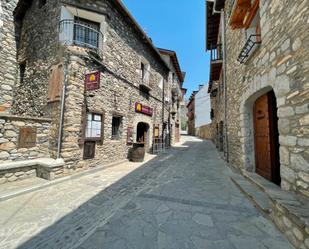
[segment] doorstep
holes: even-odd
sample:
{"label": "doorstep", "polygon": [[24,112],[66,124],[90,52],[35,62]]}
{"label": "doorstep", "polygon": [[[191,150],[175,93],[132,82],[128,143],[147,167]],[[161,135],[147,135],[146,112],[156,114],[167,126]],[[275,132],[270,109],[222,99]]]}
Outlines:
{"label": "doorstep", "polygon": [[274,222],[281,232],[285,234],[288,239],[296,248],[309,249],[309,200],[305,197],[300,196],[293,192],[283,190],[278,186],[268,181],[262,177],[254,173],[248,172],[242,172],[243,175],[236,174],[231,177],[231,179],[235,184],[254,204],[264,215],[270,218]]}

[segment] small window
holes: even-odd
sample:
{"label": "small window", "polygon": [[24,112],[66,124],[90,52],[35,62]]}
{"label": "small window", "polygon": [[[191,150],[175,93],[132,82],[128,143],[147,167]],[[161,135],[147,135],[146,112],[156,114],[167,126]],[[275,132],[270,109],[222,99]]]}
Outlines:
{"label": "small window", "polygon": [[23,62],[19,64],[19,70],[20,84],[23,84],[24,82],[25,73],[26,69],[26,62]]}
{"label": "small window", "polygon": [[83,159],[91,159],[95,158],[95,147],[96,143],[92,141],[88,141],[84,143]]}
{"label": "small window", "polygon": [[150,69],[150,65],[148,64],[144,64],[142,61],[141,66],[141,77],[142,81],[148,83],[149,81]]}
{"label": "small window", "polygon": [[122,121],[122,117],[113,117],[112,122],[112,139],[115,140],[119,140],[121,137],[121,129]]}
{"label": "small window", "polygon": [[74,33],[74,41],[76,45],[88,47],[93,48],[98,48],[99,46],[99,35],[100,25],[99,23],[80,18],[75,18]]}
{"label": "small window", "polygon": [[39,0],[39,8],[41,8],[46,4],[46,0]]}
{"label": "small window", "polygon": [[145,64],[143,63],[141,63],[141,79],[144,80],[145,76]]}
{"label": "small window", "polygon": [[161,75],[159,82],[158,86],[159,86],[160,89],[163,89],[163,78]]}
{"label": "small window", "polygon": [[93,113],[87,113],[87,120],[85,138],[88,139],[96,139],[98,140],[102,138],[102,116],[101,114]]}
{"label": "small window", "polygon": [[149,99],[149,89],[148,88],[141,85],[139,87],[140,95],[147,99],[148,101]]}

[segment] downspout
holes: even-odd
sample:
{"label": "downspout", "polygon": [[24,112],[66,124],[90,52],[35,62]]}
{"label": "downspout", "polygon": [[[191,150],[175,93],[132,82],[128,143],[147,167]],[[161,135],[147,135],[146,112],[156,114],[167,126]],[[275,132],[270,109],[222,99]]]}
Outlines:
{"label": "downspout", "polygon": [[61,106],[60,115],[60,119],[58,132],[58,136],[57,153],[57,159],[61,158],[61,150],[62,142],[63,130],[64,116],[65,104],[66,88],[68,81],[68,67],[69,61],[68,54],[66,60],[65,58],[64,69],[64,82],[62,87]]}
{"label": "downspout", "polygon": [[222,37],[222,43],[223,63],[223,68],[222,73],[223,71],[223,77],[224,99],[224,126],[225,146],[225,153],[226,161],[229,162],[229,155],[228,138],[227,113],[227,91],[226,68],[226,52],[227,54],[226,45],[226,32],[225,28],[226,26],[225,13],[223,8],[221,11],[221,20],[220,22],[222,26],[221,25]]}
{"label": "downspout", "polygon": [[164,110],[165,106],[164,104],[165,100],[165,79],[163,79],[163,84],[162,99],[162,145],[163,147],[164,139],[164,114],[165,108]]}

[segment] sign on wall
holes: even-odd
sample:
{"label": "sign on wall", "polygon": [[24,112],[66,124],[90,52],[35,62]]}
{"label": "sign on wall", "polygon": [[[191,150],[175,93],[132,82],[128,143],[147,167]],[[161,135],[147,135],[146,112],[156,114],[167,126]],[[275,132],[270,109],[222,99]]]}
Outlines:
{"label": "sign on wall", "polygon": [[100,87],[100,72],[98,71],[96,72],[90,73],[85,75],[85,83],[86,91],[99,89]]}
{"label": "sign on wall", "polygon": [[154,137],[157,138],[160,136],[159,131],[159,127],[155,127],[154,130]]}
{"label": "sign on wall", "polygon": [[151,116],[153,115],[153,109],[150,107],[143,105],[140,103],[136,102],[135,105],[135,111],[138,113],[142,113],[146,115]]}

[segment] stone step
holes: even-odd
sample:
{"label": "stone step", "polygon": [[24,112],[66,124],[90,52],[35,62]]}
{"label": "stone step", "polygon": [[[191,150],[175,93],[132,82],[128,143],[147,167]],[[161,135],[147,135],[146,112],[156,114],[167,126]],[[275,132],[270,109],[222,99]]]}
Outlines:
{"label": "stone step", "polygon": [[271,213],[271,209],[270,200],[265,192],[263,191],[254,184],[253,184],[244,177],[240,175],[233,175],[235,176],[231,176],[231,179],[238,188],[251,200],[258,209],[267,215]]}
{"label": "stone step", "polygon": [[243,172],[243,175],[234,175],[230,178],[242,192],[253,201],[256,207],[264,212],[275,223],[282,233],[284,233],[290,242],[297,248],[309,248],[309,200],[306,198],[290,191],[284,191],[278,186],[268,181],[262,177],[254,173],[247,172]]}
{"label": "stone step", "polygon": [[263,191],[266,192],[271,190],[272,191],[282,191],[282,189],[277,185],[269,181],[263,177],[255,173],[249,172],[244,172],[243,175],[244,177],[259,188]]}

